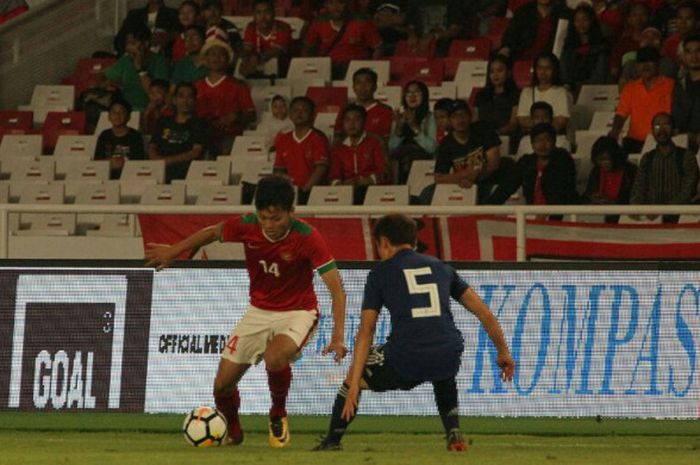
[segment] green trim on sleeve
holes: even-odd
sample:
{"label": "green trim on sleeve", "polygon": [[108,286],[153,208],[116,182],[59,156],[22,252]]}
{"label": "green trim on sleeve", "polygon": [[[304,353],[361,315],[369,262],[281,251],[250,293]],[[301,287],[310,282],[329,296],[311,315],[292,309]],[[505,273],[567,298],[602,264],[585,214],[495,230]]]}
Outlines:
{"label": "green trim on sleeve", "polygon": [[319,275],[322,275],[331,270],[337,268],[337,265],[334,259],[317,268]]}

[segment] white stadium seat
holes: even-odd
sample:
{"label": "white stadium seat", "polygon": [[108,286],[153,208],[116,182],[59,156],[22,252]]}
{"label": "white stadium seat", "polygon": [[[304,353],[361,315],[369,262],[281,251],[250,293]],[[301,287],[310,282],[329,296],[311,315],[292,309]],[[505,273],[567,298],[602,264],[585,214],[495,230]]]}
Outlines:
{"label": "white stadium seat", "polygon": [[309,205],[343,205],[345,206],[353,204],[353,186],[347,185],[337,185],[335,186],[313,186],[307,203]]}
{"label": "white stadium seat", "polygon": [[372,205],[405,206],[409,204],[409,191],[407,185],[373,185],[368,187],[364,202],[364,205]]}

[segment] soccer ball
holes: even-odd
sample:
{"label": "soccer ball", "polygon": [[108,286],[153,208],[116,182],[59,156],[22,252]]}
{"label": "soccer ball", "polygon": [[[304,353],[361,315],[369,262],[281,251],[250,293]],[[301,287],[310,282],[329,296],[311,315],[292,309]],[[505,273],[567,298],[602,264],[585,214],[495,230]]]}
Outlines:
{"label": "soccer ball", "polygon": [[219,446],[227,434],[227,422],[225,418],[217,409],[206,406],[202,406],[194,409],[186,415],[183,425],[183,434],[188,443],[196,447],[202,447]]}

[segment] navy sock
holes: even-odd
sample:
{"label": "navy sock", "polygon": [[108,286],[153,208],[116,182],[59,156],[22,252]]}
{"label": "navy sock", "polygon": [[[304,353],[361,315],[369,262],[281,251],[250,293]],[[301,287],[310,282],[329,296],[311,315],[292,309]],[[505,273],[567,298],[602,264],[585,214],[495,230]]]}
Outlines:
{"label": "navy sock", "polygon": [[331,443],[340,443],[347,428],[354,418],[354,416],[348,421],[342,418],[341,415],[344,407],[348,389],[347,383],[343,383],[339,390],[334,403],[328,432],[326,440]]}
{"label": "navy sock", "polygon": [[459,421],[458,396],[455,378],[454,377],[441,381],[433,382],[433,388],[436,402],[442,423],[447,435],[454,430],[459,430]]}

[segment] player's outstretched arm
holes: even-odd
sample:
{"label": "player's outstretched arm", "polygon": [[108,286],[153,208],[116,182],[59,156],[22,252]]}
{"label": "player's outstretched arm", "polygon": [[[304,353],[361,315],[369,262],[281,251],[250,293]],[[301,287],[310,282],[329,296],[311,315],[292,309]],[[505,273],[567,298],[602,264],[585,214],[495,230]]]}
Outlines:
{"label": "player's outstretched arm", "polygon": [[379,312],[375,310],[367,309],[362,311],[360,325],[358,332],[355,339],[355,344],[352,363],[347,377],[348,391],[342,413],[342,418],[349,420],[354,416],[359,402],[359,393],[362,388],[367,387],[362,385],[362,376],[374,337]]}
{"label": "player's outstretched arm", "polygon": [[212,242],[218,239],[221,234],[223,223],[219,223],[202,229],[174,245],[150,243],[146,244],[145,257],[147,261],[146,266],[150,267],[154,267],[159,271],[168,266],[182,253],[187,250],[195,249]]}
{"label": "player's outstretched arm", "polygon": [[347,355],[347,349],[345,345],[345,333],[344,328],[345,324],[346,302],[346,296],[340,274],[337,268],[333,268],[320,275],[331,295],[334,326],[331,341],[327,347],[322,352],[323,356],[333,351],[335,361],[339,362]]}
{"label": "player's outstretched arm", "polygon": [[498,352],[497,363],[501,369],[502,378],[507,381],[511,381],[514,375],[515,369],[515,362],[512,358],[500,324],[489,308],[472,288],[468,288],[461,297],[460,302],[479,319],[482,325],[492,341]]}

